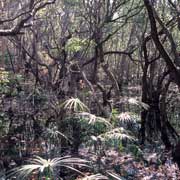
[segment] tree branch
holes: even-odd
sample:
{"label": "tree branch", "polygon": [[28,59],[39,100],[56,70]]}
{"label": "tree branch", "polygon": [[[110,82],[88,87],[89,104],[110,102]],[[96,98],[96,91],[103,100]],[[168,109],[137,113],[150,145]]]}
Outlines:
{"label": "tree branch", "polygon": [[[53,4],[57,1],[55,0],[51,0],[53,1],[49,1],[44,3],[40,5],[36,8],[33,6],[35,8],[33,8],[26,12],[28,13],[22,13],[19,15],[11,19],[9,19],[9,21],[15,20],[16,19],[20,17],[21,15],[21,17],[26,15],[26,17],[25,17],[18,22],[15,26],[9,29],[0,29],[0,36],[14,36],[20,34],[22,34],[21,29],[25,27],[25,23],[29,20],[41,9],[47,6],[48,5]],[[31,0],[30,3],[35,1]],[[8,20],[6,20],[4,21],[8,22]]]}
{"label": "tree branch", "polygon": [[158,34],[156,23],[155,16],[154,18],[153,8],[149,0],[144,0],[144,3],[147,10],[150,22],[151,30],[152,40],[153,38],[154,43],[160,54],[163,58],[166,63],[169,70],[173,75],[173,77],[177,85],[180,87],[180,74],[178,70],[174,64],[172,59],[170,57],[166,51],[164,47],[160,41]]}

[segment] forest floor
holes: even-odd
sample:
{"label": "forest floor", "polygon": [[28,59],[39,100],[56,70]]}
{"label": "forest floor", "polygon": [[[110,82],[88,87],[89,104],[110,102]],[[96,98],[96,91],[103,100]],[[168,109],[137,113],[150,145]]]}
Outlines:
{"label": "forest floor", "polygon": [[[150,146],[145,148],[142,151],[142,156],[136,157],[130,153],[123,152],[119,152],[116,150],[110,150],[106,151],[104,156],[101,156],[101,158],[99,162],[100,164],[99,168],[103,175],[107,175],[109,171],[110,172],[115,175],[118,175],[115,177],[119,177],[119,180],[180,180],[180,171],[176,163],[174,163],[171,156],[171,152],[167,152],[162,150],[161,148],[157,149],[154,149],[154,148]],[[90,152],[90,151],[86,149],[82,149],[80,152],[80,156],[87,158],[96,164],[95,171],[97,170],[98,158],[97,154],[94,154]],[[112,178],[107,178],[110,179]]]}
{"label": "forest floor", "polygon": [[[122,180],[180,180],[180,171],[176,163],[173,162],[172,157],[172,153],[165,151],[163,146],[159,145],[153,145],[149,144],[142,147],[134,145],[129,146],[117,149],[109,148],[105,151],[104,148],[94,150],[94,147],[84,147],[80,148],[79,152],[79,156],[82,158],[90,161],[93,168],[89,168],[81,169],[80,167],[80,171],[85,173],[85,175],[90,176],[98,175],[96,178],[85,178],[79,175],[77,179],[77,173],[69,173],[69,170],[64,174],[63,179],[66,180]],[[0,180],[6,180],[2,178],[0,174]]]}

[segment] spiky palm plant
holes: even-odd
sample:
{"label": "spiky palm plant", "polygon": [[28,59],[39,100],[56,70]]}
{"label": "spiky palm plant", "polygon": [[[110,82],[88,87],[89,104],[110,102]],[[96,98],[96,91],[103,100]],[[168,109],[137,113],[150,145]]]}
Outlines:
{"label": "spiky palm plant", "polygon": [[129,98],[128,101],[129,104],[133,104],[141,107],[147,110],[148,108],[149,110],[149,105],[141,101],[136,100],[138,99],[133,98]]}
{"label": "spiky palm plant", "polygon": [[129,112],[122,112],[124,113],[120,113],[117,117],[118,125],[124,128],[129,130],[130,131],[135,135],[137,135],[140,128],[140,116],[135,113]]}
{"label": "spiky palm plant", "polygon": [[89,112],[89,108],[81,101],[79,100],[81,99],[75,98],[71,98],[67,100],[63,103],[62,104],[61,106],[65,109],[72,110],[70,111],[76,112],[80,112],[85,111]]}
{"label": "spiky palm plant", "polygon": [[118,121],[122,123],[123,124],[132,124],[136,123],[140,121],[140,117],[136,114],[131,112],[124,112],[120,113],[117,117]]}
{"label": "spiky palm plant", "polygon": [[102,141],[117,140],[121,140],[126,139],[131,141],[135,140],[133,136],[129,135],[129,132],[122,127],[118,128],[116,128],[112,130],[100,135],[99,138],[101,138]]}
{"label": "spiky palm plant", "polygon": [[52,128],[47,128],[45,132],[45,136],[52,139],[59,139],[57,138],[62,137],[66,139],[66,140],[70,140],[67,138],[68,137],[64,135],[64,134],[57,130],[57,127],[56,126]]}
{"label": "spiky palm plant", "polygon": [[120,113],[117,118],[118,118],[120,122],[125,123],[134,122],[135,121],[134,118],[132,118],[131,114],[128,112],[122,112],[124,113]]}
{"label": "spiky palm plant", "polygon": [[71,142],[66,135],[62,133],[59,131],[58,130],[57,126],[53,126],[55,127],[46,128],[46,129],[43,134],[46,140],[46,143],[48,144],[46,144],[48,148],[46,148],[46,153],[54,157],[56,154],[57,153],[61,151],[61,146],[59,145],[61,145],[60,141],[61,143],[61,138],[67,139],[65,140]]}
{"label": "spiky palm plant", "polygon": [[73,166],[82,166],[89,167],[88,165],[88,161],[78,158],[74,158],[67,156],[58,158],[50,159],[47,160],[42,158],[38,156],[37,156],[29,161],[30,164],[24,165],[20,167],[15,168],[10,171],[8,177],[12,177],[13,176],[17,178],[18,179],[26,179],[30,176],[35,172],[37,172],[39,176],[40,175],[46,176],[46,178],[51,178],[52,180],[55,173],[55,169],[59,167],[65,167],[75,171],[79,173],[82,173]]}
{"label": "spiky palm plant", "polygon": [[86,112],[82,112],[75,114],[82,120],[84,120],[88,122],[88,124],[93,125],[98,122],[101,123],[105,124],[107,127],[112,127],[112,126],[109,121],[104,118],[96,116],[96,115]]}

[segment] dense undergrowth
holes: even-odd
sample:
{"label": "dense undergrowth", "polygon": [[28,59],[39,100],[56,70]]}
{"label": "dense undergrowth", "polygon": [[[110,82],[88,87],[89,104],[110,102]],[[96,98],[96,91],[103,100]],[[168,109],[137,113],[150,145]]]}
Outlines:
{"label": "dense undergrowth", "polygon": [[[20,86],[23,80],[20,76],[12,78],[10,75],[4,74],[4,81],[1,82],[1,94],[3,95],[1,101],[4,102],[4,111],[1,115],[1,171],[1,179],[57,179],[63,178],[68,180],[73,179],[166,179],[168,178],[177,179],[179,175],[179,171],[177,166],[172,160],[171,152],[167,152],[159,139],[149,144],[141,145],[139,140],[140,118],[138,112],[140,108],[149,109],[148,105],[142,103],[136,99],[132,98],[126,99],[123,103],[133,107],[131,112],[120,112],[117,108],[112,110],[107,117],[99,116],[90,113],[91,109],[78,98],[69,98],[64,100],[64,102],[59,102],[51,96],[46,94],[41,90],[35,90],[31,94],[27,86],[29,85]],[[17,113],[11,114],[12,109],[8,109],[8,102],[15,105],[10,107]],[[57,119],[51,117],[54,110]],[[24,99],[24,106],[22,107],[22,99]],[[16,86],[13,85],[16,81]],[[48,113],[51,114],[48,118]]]}

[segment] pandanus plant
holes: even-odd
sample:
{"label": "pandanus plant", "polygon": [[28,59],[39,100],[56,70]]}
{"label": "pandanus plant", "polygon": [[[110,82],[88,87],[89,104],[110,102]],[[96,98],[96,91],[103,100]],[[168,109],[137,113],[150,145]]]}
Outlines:
{"label": "pandanus plant", "polygon": [[89,108],[82,102],[77,98],[71,98],[65,101],[65,102],[61,104],[61,108],[62,107],[67,110],[71,110],[73,112],[82,112],[84,111],[89,112]]}
{"label": "pandanus plant", "polygon": [[[17,180],[22,179],[22,180],[26,179],[26,180],[35,173],[38,175],[38,180],[42,180],[44,178],[47,180],[51,180],[55,179],[55,171],[59,166],[59,168],[62,167],[68,168],[82,174],[79,170],[78,170],[73,166],[84,167],[90,167],[88,164],[89,162],[85,160],[79,158],[75,158],[68,156],[58,158],[50,159],[47,160],[42,158],[38,156],[36,156],[36,157],[30,160],[29,159],[29,164],[23,165],[23,166],[12,169],[9,173],[8,178],[11,177],[16,177]],[[60,178],[59,176],[58,178]]]}

